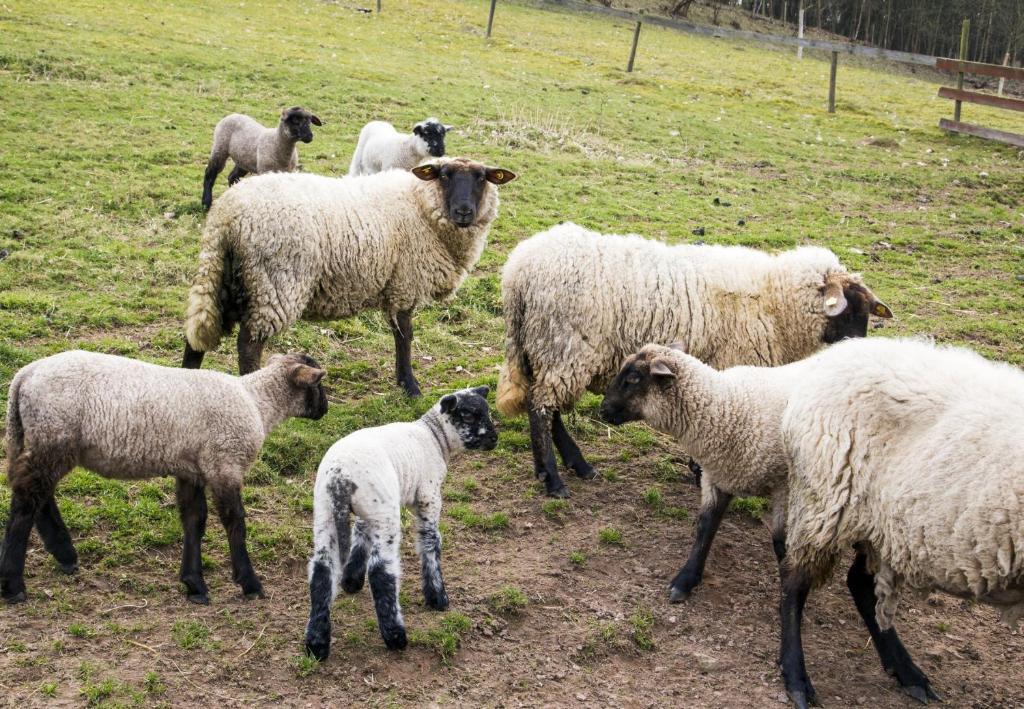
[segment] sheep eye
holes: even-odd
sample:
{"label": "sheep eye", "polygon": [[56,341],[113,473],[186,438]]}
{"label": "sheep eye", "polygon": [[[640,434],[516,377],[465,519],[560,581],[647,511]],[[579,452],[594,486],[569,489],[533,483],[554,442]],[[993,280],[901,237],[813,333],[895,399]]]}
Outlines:
{"label": "sheep eye", "polygon": [[625,380],[627,384],[634,385],[640,382],[640,378],[639,374],[635,372],[632,372],[627,375]]}

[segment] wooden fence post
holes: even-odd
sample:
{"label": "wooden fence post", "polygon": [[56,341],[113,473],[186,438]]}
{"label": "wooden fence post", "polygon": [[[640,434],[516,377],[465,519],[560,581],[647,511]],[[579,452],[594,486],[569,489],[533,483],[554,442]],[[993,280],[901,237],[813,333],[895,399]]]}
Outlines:
{"label": "wooden fence post", "polygon": [[641,15],[641,19],[638,19],[636,25],[633,38],[631,50],[626,70],[629,74],[633,71],[636,52],[638,46],[638,42],[642,24],[642,13]]}
{"label": "wooden fence post", "polygon": [[376,5],[376,10],[378,14],[381,12],[381,0],[377,0]]}
{"label": "wooden fence post", "polygon": [[832,51],[831,56],[830,77],[828,99],[828,113],[835,113],[835,104],[836,82],[838,55],[838,51]]}
{"label": "wooden fence post", "polygon": [[[1005,79],[1004,77],[1000,77],[998,84],[998,89],[997,94],[999,97],[1003,95]],[[1004,57],[1003,66],[1009,66],[1010,54],[1011,53],[1007,52]]]}
{"label": "wooden fence post", "polygon": [[[967,61],[968,42],[970,27],[970,19],[964,19],[961,33],[959,57],[960,61]],[[957,100],[954,105],[954,121],[959,122],[961,117],[961,101]],[[957,89],[962,91],[964,82],[964,72],[959,70],[957,81]]]}
{"label": "wooden fence post", "polygon": [[486,37],[489,38],[491,37],[493,21],[494,17],[496,4],[497,0],[491,0],[488,20],[486,33]]}

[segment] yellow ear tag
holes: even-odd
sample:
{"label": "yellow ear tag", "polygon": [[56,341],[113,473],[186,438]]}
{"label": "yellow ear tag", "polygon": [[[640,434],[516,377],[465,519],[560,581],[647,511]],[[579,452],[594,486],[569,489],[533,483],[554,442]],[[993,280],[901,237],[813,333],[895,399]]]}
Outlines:
{"label": "yellow ear tag", "polygon": [[825,304],[826,306],[831,307],[837,304],[838,300],[837,297],[832,297],[826,299]]}
{"label": "yellow ear tag", "polygon": [[499,171],[498,171],[494,173],[495,179],[499,181],[503,179],[503,172]]}
{"label": "yellow ear tag", "polygon": [[876,304],[873,311],[876,316],[881,317],[886,317],[887,313],[886,307],[881,304]]}

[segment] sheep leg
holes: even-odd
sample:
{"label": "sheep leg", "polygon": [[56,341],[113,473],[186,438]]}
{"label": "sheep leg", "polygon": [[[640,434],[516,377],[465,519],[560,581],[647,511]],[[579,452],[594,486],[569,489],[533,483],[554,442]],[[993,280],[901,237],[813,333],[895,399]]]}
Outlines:
{"label": "sheep leg", "polygon": [[234,185],[244,177],[250,173],[236,165],[235,165],[233,169],[229,174],[228,178],[228,182],[229,186]]}
{"label": "sheep leg", "polygon": [[552,443],[552,427],[553,415],[550,409],[536,408],[528,402],[531,441],[536,477],[545,483],[547,496],[559,498],[568,498],[570,493],[559,476]]}
{"label": "sheep leg", "polygon": [[367,571],[370,541],[367,533],[366,524],[361,520],[357,520],[354,526],[353,538],[350,550],[342,572],[341,586],[346,593],[351,594],[357,593],[362,589]]}
{"label": "sheep leg", "polygon": [[329,496],[316,499],[314,513],[314,552],[309,565],[310,614],[306,628],[304,649],[319,661],[325,661],[329,654],[331,635],[330,610],[340,578],[342,564],[348,555],[350,539],[349,523],[351,487],[344,485],[328,486]]}
{"label": "sheep leg", "polygon": [[37,513],[45,499],[45,495],[36,490],[26,490],[17,488],[12,491],[10,512],[2,548],[0,548],[0,597],[9,604],[24,602],[27,598],[24,580],[24,569],[28,539]]}
{"label": "sheep leg", "polygon": [[797,709],[806,709],[810,706],[819,706],[815,691],[806,672],[801,633],[802,614],[811,586],[810,576],[805,571],[797,570],[783,574],[783,596],[780,607],[782,629],[779,661],[787,694]]}
{"label": "sheep leg", "polygon": [[894,628],[883,631],[879,627],[875,613],[877,598],[875,592],[875,576],[868,571],[866,554],[858,547],[856,557],[847,574],[847,585],[859,613],[868,630],[884,669],[891,676],[895,677],[904,691],[919,702],[927,704],[929,699],[940,700],[938,696],[931,687],[928,678],[913,661]]}
{"label": "sheep leg", "polygon": [[421,572],[423,595],[426,606],[432,609],[442,611],[447,609],[449,604],[441,569],[441,537],[439,529],[440,506],[420,504],[418,509],[419,519],[417,546],[421,561]]}
{"label": "sheep leg", "polygon": [[552,417],[552,438],[564,465],[575,472],[578,477],[585,480],[593,479],[596,475],[596,471],[586,460],[577,444],[564,426],[560,412],[556,410]]}
{"label": "sheep leg", "polygon": [[182,363],[182,368],[193,369],[198,369],[200,368],[204,358],[205,352],[199,351],[192,349],[191,345],[186,340]]}
{"label": "sheep leg", "polygon": [[202,204],[205,210],[209,210],[212,205],[212,191],[217,177],[222,170],[227,160],[226,152],[224,155],[216,154],[211,155],[205,171],[202,199]]}
{"label": "sheep leg", "polygon": [[696,536],[687,561],[670,584],[670,602],[674,603],[686,600],[701,581],[704,568],[713,540],[728,506],[733,496],[719,489],[709,485],[705,492],[697,527]]}
{"label": "sheep leg", "polygon": [[407,644],[407,637],[399,601],[400,565],[398,550],[401,530],[399,509],[395,509],[387,521],[370,526],[371,548],[368,569],[368,577],[377,617],[380,634],[387,648],[392,650],[405,648]]}
{"label": "sheep leg", "polygon": [[241,501],[240,488],[219,489],[214,489],[214,499],[219,517],[227,533],[232,563],[234,581],[239,584],[246,599],[265,598],[261,583],[252,566],[246,545],[245,511]]}
{"label": "sheep leg", "polygon": [[52,492],[38,511],[35,522],[38,531],[48,552],[56,559],[62,571],[67,574],[72,574],[78,570],[78,556],[73,544],[70,534],[62,518]]}
{"label": "sheep leg", "polygon": [[203,577],[201,561],[201,544],[205,533],[207,517],[207,506],[204,487],[178,478],[176,482],[176,500],[183,529],[184,537],[180,575],[180,581],[185,585],[188,601],[206,606],[209,602],[208,590]]}
{"label": "sheep leg", "polygon": [[411,358],[411,346],[413,337],[412,316],[412,310],[398,312],[390,323],[394,337],[396,350],[396,381],[404,390],[409,397],[418,397],[421,393],[420,387],[412,371]]}
{"label": "sheep leg", "polygon": [[257,339],[251,334],[247,326],[243,324],[240,326],[237,338],[237,346],[239,362],[239,371],[240,375],[244,375],[254,372],[260,368],[264,342]]}

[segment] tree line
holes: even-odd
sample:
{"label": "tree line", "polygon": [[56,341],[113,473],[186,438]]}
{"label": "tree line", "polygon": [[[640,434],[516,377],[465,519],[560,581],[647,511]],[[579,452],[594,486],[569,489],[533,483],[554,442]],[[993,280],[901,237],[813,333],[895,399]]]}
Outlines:
{"label": "tree line", "polygon": [[[959,53],[961,28],[964,19],[970,19],[968,55],[969,60],[1001,64],[1007,54],[1018,63],[1024,54],[1024,0],[706,0],[707,4],[740,7],[754,16],[767,17],[796,24],[801,5],[805,14],[805,26],[818,28],[849,39],[889,49],[940,56],[958,57]],[[670,7],[671,14],[684,15],[694,0],[675,0]]]}

